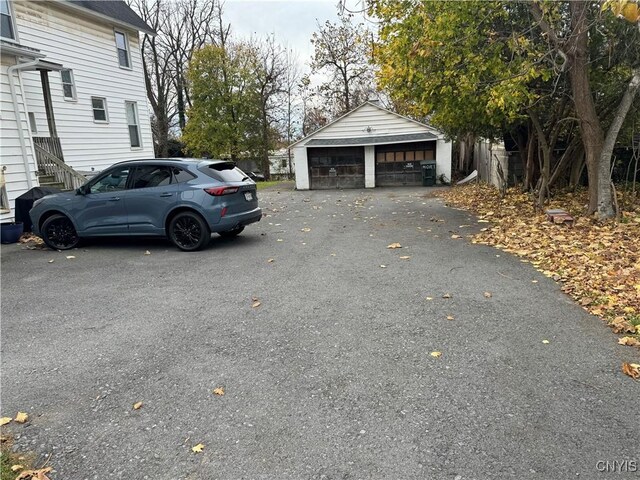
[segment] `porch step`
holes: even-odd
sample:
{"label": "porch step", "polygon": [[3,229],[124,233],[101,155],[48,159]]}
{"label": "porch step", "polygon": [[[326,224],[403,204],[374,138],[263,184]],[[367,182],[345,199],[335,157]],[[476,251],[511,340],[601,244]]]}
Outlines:
{"label": "porch step", "polygon": [[38,175],[39,182],[40,184],[44,184],[55,183],[55,176],[51,175],[41,174]]}
{"label": "porch step", "polygon": [[64,183],[60,182],[54,182],[56,181],[50,182],[44,182],[40,181],[40,186],[43,186],[55,188],[62,190],[66,189]]}

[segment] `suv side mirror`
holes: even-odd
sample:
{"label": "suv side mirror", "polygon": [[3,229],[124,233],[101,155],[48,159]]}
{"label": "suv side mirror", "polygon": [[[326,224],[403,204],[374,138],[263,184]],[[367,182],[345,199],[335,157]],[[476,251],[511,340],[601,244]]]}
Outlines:
{"label": "suv side mirror", "polygon": [[76,195],[86,195],[87,193],[87,187],[83,185],[83,186],[80,187],[76,189]]}

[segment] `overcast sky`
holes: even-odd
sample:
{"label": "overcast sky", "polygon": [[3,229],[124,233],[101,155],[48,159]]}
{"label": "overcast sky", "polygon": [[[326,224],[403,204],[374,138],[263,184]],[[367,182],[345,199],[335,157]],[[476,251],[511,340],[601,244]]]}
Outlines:
{"label": "overcast sky", "polygon": [[233,34],[238,38],[253,36],[264,37],[273,33],[276,39],[281,45],[286,46],[298,54],[300,63],[308,66],[313,50],[310,40],[312,34],[316,29],[317,22],[323,23],[327,20],[337,21],[337,0],[226,0],[223,9],[223,15],[226,22],[231,24]]}

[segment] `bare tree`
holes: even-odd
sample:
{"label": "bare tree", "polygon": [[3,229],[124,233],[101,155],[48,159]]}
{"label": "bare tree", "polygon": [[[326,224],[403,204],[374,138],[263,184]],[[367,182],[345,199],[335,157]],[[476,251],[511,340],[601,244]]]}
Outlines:
{"label": "bare tree", "polygon": [[312,72],[316,73],[320,72],[328,75],[329,79],[320,86],[320,91],[326,98],[329,104],[333,106],[333,116],[337,117],[349,111],[358,104],[366,100],[370,94],[375,91],[373,69],[369,62],[369,48],[367,44],[368,33],[362,24],[356,25],[352,24],[350,16],[344,15],[337,24],[327,21],[322,25],[318,24],[318,31],[313,33],[312,40],[315,49],[311,64]]}

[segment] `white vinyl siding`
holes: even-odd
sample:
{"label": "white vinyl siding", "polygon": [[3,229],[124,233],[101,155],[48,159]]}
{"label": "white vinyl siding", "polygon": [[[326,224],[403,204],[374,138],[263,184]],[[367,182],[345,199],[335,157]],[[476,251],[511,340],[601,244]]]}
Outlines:
{"label": "white vinyl siding", "polygon": [[[72,69],[77,101],[64,100],[61,74],[49,71],[49,76],[55,120],[66,163],[80,171],[100,171],[119,161],[140,158],[153,158],[154,154],[149,112],[144,81],[139,39],[135,31],[127,32],[131,69],[120,68],[114,37],[114,28],[107,21],[84,17],[76,11],[65,10],[62,3],[27,0],[14,3],[18,31],[22,44],[40,49],[49,61],[62,64],[64,68]],[[29,110],[35,113],[39,136],[48,136],[48,132],[39,72],[23,72],[23,78]],[[137,101],[141,149],[131,149],[124,101]],[[106,98],[109,124],[94,122],[91,96]]]}
{"label": "white vinyl siding", "polygon": [[138,148],[142,147],[140,135],[139,130],[139,123],[137,110],[137,106],[136,102],[125,102],[125,107],[127,118],[128,127],[130,140],[130,144],[131,148]]}
{"label": "white vinyl siding", "polygon": [[129,69],[131,66],[129,51],[129,44],[128,39],[126,33],[118,31],[114,31],[118,60],[120,67]]}
{"label": "white vinyl siding", "polygon": [[[13,218],[15,198],[29,189],[27,177],[31,176],[32,185],[37,186],[36,167],[34,153],[32,149],[28,118],[21,86],[20,75],[14,74],[19,113],[16,117],[8,83],[8,67],[16,63],[12,57],[3,57],[0,66],[0,139],[1,144],[0,153],[0,158],[6,182],[5,187],[11,212],[0,216],[1,221],[8,221]],[[26,172],[19,137],[19,129],[23,130],[30,167]]]}
{"label": "white vinyl siding", "polygon": [[65,100],[76,100],[76,90],[73,75],[73,71],[70,69],[65,69],[60,72],[63,92],[63,96]]}
{"label": "white vinyl siding", "polygon": [[354,110],[335,123],[311,135],[315,139],[363,137],[402,134],[409,134],[431,132],[437,134],[434,130],[411,120],[394,114],[385,110],[369,104],[366,104]]}
{"label": "white vinyl siding", "polygon": [[106,99],[101,97],[93,97],[91,98],[93,114],[94,122],[101,123],[108,123],[108,119],[107,104]]}

